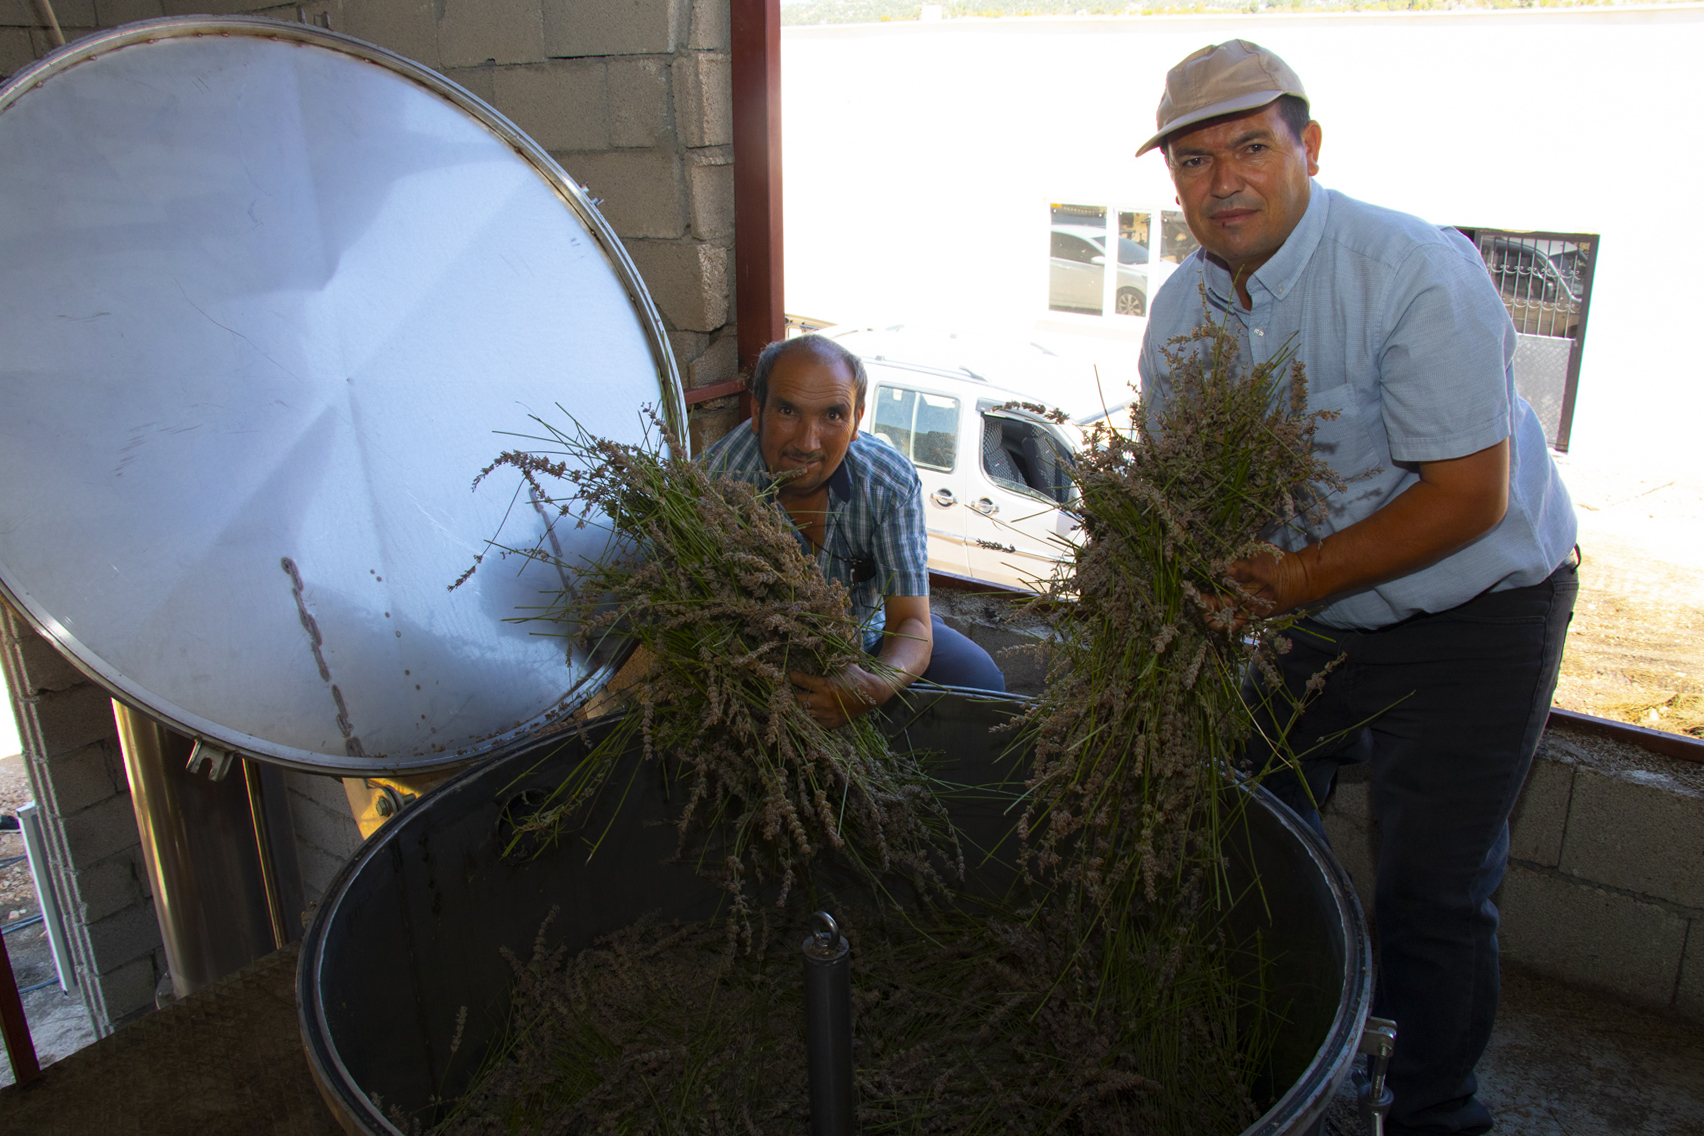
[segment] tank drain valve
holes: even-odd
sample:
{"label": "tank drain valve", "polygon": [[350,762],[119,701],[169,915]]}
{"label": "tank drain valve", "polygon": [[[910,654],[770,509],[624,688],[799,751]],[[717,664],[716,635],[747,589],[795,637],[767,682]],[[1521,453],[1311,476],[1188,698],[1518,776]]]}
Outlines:
{"label": "tank drain valve", "polygon": [[804,977],[811,1136],[852,1136],[856,1130],[853,1078],[849,945],[833,918],[823,910],[811,916],[820,926],[803,941]]}
{"label": "tank drain valve", "polygon": [[1398,1024],[1391,1020],[1368,1016],[1361,1039],[1359,1052],[1368,1058],[1365,1079],[1358,1078],[1357,1094],[1360,1111],[1368,1136],[1384,1136],[1386,1117],[1394,1101],[1394,1095],[1385,1082],[1388,1066],[1395,1044]]}

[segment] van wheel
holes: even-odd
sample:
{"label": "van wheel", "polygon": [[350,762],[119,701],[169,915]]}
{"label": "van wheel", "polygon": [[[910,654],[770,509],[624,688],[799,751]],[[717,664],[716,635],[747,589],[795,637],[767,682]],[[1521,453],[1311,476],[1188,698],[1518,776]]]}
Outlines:
{"label": "van wheel", "polygon": [[1124,287],[1117,290],[1115,312],[1120,315],[1141,317],[1145,315],[1146,296],[1138,289],[1133,287]]}

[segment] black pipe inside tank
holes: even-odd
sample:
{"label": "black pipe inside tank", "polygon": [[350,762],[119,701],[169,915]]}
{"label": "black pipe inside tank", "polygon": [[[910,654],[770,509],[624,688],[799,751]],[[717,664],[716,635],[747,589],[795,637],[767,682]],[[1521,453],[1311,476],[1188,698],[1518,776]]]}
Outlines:
{"label": "black pipe inside tank", "polygon": [[817,911],[813,917],[822,926],[802,942],[810,1104],[811,1136],[852,1136],[856,1129],[856,1107],[854,1098],[850,988],[850,949],[833,918],[825,911]]}

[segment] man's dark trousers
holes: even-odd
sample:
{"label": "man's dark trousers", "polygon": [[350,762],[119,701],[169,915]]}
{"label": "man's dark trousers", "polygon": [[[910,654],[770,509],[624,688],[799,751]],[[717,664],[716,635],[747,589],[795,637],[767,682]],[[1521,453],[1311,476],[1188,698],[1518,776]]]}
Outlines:
{"label": "man's dark trousers", "polygon": [[[1473,1096],[1478,1086],[1473,1070],[1490,1036],[1499,1000],[1498,913],[1490,897],[1502,880],[1508,853],[1508,821],[1548,715],[1578,585],[1573,558],[1539,585],[1483,594],[1451,610],[1416,616],[1378,631],[1344,631],[1303,619],[1291,633],[1294,648],[1277,660],[1292,699],[1304,690],[1307,679],[1340,655],[1345,657],[1289,733],[1289,747],[1301,760],[1308,787],[1288,768],[1269,774],[1266,786],[1318,830],[1321,824],[1313,802],[1324,799],[1341,764],[1371,760],[1372,812],[1380,834],[1374,912],[1380,954],[1374,1013],[1397,1021],[1398,1040],[1389,1075],[1395,1095],[1390,1132],[1473,1133],[1488,1129],[1492,1118]],[[1281,695],[1257,713],[1266,731],[1289,714]],[[1270,756],[1258,730],[1249,752],[1258,768]]]}

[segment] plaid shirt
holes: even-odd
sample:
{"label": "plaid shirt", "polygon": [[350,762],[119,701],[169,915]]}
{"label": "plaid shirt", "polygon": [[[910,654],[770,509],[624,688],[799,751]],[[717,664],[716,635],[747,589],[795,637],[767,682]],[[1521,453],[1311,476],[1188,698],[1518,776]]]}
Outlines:
{"label": "plaid shirt", "polygon": [[[920,480],[912,463],[891,445],[861,432],[828,482],[829,498],[824,544],[814,557],[825,577],[842,582],[849,589],[853,617],[867,634],[879,631],[885,624],[884,597],[929,595],[926,531]],[[741,479],[766,487],[771,479],[750,421],[746,421],[707,449],[701,459],[712,475]],[[812,551],[803,531],[796,535],[807,555]]]}

